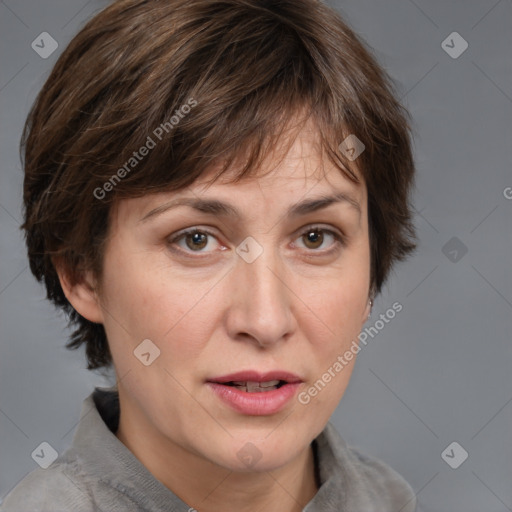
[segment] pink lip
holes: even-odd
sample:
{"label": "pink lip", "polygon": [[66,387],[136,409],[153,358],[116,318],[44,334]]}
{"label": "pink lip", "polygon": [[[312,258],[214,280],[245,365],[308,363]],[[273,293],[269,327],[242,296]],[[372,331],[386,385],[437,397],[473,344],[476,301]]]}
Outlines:
{"label": "pink lip", "polygon": [[[280,371],[274,371],[263,374],[255,371],[244,371],[210,379],[206,382],[210,388],[222,401],[238,412],[247,415],[270,415],[279,412],[293,398],[302,382],[300,378],[295,375],[288,372]],[[278,389],[257,393],[249,393],[227,385],[222,383],[233,381],[242,381],[265,382],[273,380],[282,380],[287,382]]]}

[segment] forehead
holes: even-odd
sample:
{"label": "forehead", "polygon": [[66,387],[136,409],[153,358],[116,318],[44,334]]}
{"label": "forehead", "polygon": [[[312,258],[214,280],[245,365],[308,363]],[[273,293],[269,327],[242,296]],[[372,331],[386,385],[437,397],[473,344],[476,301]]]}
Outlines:
{"label": "forehead", "polygon": [[218,177],[222,163],[212,166],[193,183],[185,188],[170,192],[162,191],[133,199],[121,200],[118,205],[118,214],[125,218],[128,216],[140,219],[150,211],[167,202],[181,197],[202,198],[213,197],[240,205],[239,209],[248,211],[255,210],[256,202],[263,203],[268,206],[284,206],[310,196],[340,192],[358,204],[363,211],[366,203],[366,188],[360,171],[353,161],[349,171],[358,178],[359,183],[350,180],[339,167],[330,160],[323,150],[318,133],[313,123],[304,123],[299,129],[288,131],[275,145],[262,161],[260,166],[249,174],[236,181],[240,171],[245,163],[243,155],[237,158],[228,170]]}
{"label": "forehead", "polygon": [[[314,120],[310,117],[305,120],[296,113],[287,123],[279,138],[257,168],[251,169],[250,177],[257,177],[262,184],[303,178],[313,181],[320,181],[328,177],[332,177],[336,174],[335,169],[341,172],[331,161],[326,153],[321,141],[320,132]],[[230,183],[245,163],[244,155],[240,154],[231,167],[217,180],[221,184]],[[219,170],[222,164],[212,166],[193,184],[198,187],[210,182]],[[358,180],[362,181],[362,174],[354,161],[342,163],[341,158],[338,163],[348,172],[356,176]]]}

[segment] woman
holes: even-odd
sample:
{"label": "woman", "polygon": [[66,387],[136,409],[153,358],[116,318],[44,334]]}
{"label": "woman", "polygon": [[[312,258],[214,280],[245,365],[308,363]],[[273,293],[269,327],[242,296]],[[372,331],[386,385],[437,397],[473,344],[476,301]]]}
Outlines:
{"label": "woman", "polygon": [[46,469],[31,472],[7,497],[1,510],[216,511],[414,511],[416,499],[410,485],[388,465],[348,447],[329,421],[348,384],[358,349],[357,338],[394,263],[415,249],[409,199],[414,170],[406,114],[395,98],[386,74],[335,11],[314,0],[143,1],[120,0],[99,13],[75,37],[56,63],[28,118],[22,143],[25,159],[25,228],[31,269],[38,280],[44,281],[49,299],[67,312],[75,328],[68,347],[85,345],[89,370],[113,365],[118,383],[111,389],[96,389],[85,402],[72,446]]}

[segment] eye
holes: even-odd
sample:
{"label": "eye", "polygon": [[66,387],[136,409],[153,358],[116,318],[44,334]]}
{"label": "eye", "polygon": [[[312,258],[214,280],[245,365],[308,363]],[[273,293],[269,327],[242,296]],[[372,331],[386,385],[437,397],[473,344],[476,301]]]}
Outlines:
{"label": "eye", "polygon": [[[192,253],[208,253],[214,251],[216,244],[220,246],[222,251],[226,248],[220,245],[214,234],[202,228],[193,228],[179,233],[168,240],[169,246],[177,246],[179,252]],[[322,254],[330,252],[341,246],[346,245],[343,236],[335,231],[317,226],[308,226],[296,240],[300,240],[304,248],[314,252],[318,252]],[[327,250],[318,250],[327,244]],[[302,247],[299,243],[297,247]],[[325,243],[331,240],[331,243]]]}
{"label": "eye", "polygon": [[325,241],[330,239],[335,241],[331,243],[326,247],[331,247],[334,245],[344,245],[344,240],[342,235],[332,230],[325,229],[318,226],[310,226],[296,239],[302,241],[306,249],[316,251],[321,248]]}
{"label": "eye", "polygon": [[[188,252],[210,252],[208,251],[204,251],[205,248],[211,248],[211,238],[215,239],[213,234],[203,229],[194,228],[190,230],[184,231],[169,240],[170,245],[175,244],[182,250]],[[185,246],[182,246],[184,242]]]}

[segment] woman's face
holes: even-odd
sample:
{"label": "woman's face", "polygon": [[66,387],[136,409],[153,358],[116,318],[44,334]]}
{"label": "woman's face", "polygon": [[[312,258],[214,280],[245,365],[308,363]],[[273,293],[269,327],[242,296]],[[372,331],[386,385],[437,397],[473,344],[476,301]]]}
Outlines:
{"label": "woman's face", "polygon": [[[315,133],[304,128],[283,160],[270,174],[229,184],[222,179],[206,188],[205,177],[186,189],[121,201],[114,213],[105,256],[101,297],[103,321],[116,368],[123,416],[138,419],[146,444],[173,446],[233,471],[267,471],[283,466],[298,456],[323,429],[345,391],[355,359],[350,360],[340,371],[338,361],[353,344],[367,316],[370,266],[366,186],[351,182],[325,158],[323,164],[313,142]],[[224,381],[237,381],[238,387],[228,384]],[[276,389],[276,381],[288,382]]]}

